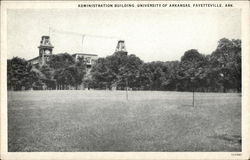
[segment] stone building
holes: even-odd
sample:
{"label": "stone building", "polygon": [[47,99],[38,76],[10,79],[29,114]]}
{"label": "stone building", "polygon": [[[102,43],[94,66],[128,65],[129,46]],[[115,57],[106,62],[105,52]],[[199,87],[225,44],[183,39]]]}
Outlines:
{"label": "stone building", "polygon": [[46,63],[49,59],[50,55],[52,55],[52,52],[54,47],[51,43],[50,41],[50,37],[48,36],[42,36],[40,43],[39,47],[38,45],[39,51],[39,56],[38,56],[34,58],[29,60],[28,63],[29,61],[32,65],[36,65],[41,66],[46,64]]}
{"label": "stone building", "polygon": [[76,53],[72,55],[75,59],[75,61],[77,61],[81,58],[84,58],[82,59],[86,62],[87,68],[91,68],[91,67],[95,62],[98,58],[98,55],[94,54],[90,54],[80,53]]}
{"label": "stone building", "polygon": [[[39,51],[39,56],[36,57],[27,61],[33,65],[36,66],[41,66],[45,65],[48,61],[50,57],[53,53],[53,48],[55,47],[51,44],[50,39],[50,37],[48,36],[42,36],[41,39],[39,47],[38,45]],[[88,66],[86,67],[90,69],[91,67],[95,62],[98,58],[98,55],[94,54],[76,53],[72,55],[75,59],[75,61],[78,61],[80,57],[83,58],[87,65]]]}
{"label": "stone building", "polygon": [[[39,52],[39,56],[29,60],[27,61],[30,63],[34,66],[33,68],[38,74],[42,75],[38,69],[35,68],[40,67],[44,65],[48,62],[50,58],[53,53],[53,48],[55,47],[51,44],[49,36],[42,36],[41,39],[39,47],[38,45]],[[84,82],[80,85],[78,89],[84,89],[89,88],[88,82],[91,78],[91,76],[90,72],[92,67],[96,62],[98,58],[98,55],[96,54],[76,53],[72,54],[72,56],[75,60],[76,62],[80,60],[82,57],[82,59],[86,64],[86,74],[84,78]],[[128,55],[126,54],[128,53],[125,46],[125,41],[123,40],[119,40],[116,47],[115,52],[115,53]],[[58,89],[57,87],[55,88],[56,81],[53,79],[47,79],[41,76],[43,78],[41,78],[43,82],[46,89]],[[112,89],[115,90],[117,86],[117,82],[112,85]],[[69,86],[68,90],[69,89],[75,89],[74,86]],[[50,86],[49,84],[54,84]]]}

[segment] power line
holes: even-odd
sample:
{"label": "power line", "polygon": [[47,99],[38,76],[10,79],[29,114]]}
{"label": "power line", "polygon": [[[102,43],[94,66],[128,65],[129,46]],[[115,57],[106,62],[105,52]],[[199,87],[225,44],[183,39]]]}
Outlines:
{"label": "power line", "polygon": [[82,41],[82,51],[84,51],[84,39],[87,37],[92,37],[102,39],[110,39],[121,40],[121,38],[113,36],[109,36],[97,35],[89,34],[81,33],[66,31],[64,31],[52,28],[49,25],[49,37],[53,32],[56,33],[69,35],[80,36]]}
{"label": "power line", "polygon": [[50,28],[50,30],[49,28],[50,32],[55,32],[63,34],[67,34],[79,36],[82,36],[87,37],[85,36],[98,38],[111,39],[115,39],[119,40],[121,39],[120,37],[112,36],[95,35],[91,34],[79,33],[67,31],[57,30],[59,29]]}

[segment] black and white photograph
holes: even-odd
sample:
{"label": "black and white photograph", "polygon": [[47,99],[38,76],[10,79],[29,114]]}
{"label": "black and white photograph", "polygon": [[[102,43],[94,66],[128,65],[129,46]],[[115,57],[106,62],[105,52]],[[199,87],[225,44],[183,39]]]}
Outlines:
{"label": "black and white photograph", "polygon": [[242,28],[242,9],[235,7],[230,3],[203,5],[199,4],[160,2],[153,3],[149,1],[133,3],[127,1],[123,3],[113,2],[80,2],[74,3],[74,8],[47,7],[43,8],[9,8],[6,12],[6,52],[4,57],[5,71],[6,79],[4,83],[6,90],[6,132],[7,152],[75,152],[172,152],[223,152],[229,152],[241,155],[243,139],[242,99],[243,95],[242,66],[243,61]]}

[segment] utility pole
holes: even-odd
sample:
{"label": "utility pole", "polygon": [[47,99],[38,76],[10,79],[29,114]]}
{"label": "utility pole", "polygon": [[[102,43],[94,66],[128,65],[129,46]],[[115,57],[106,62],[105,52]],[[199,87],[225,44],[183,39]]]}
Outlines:
{"label": "utility pole", "polygon": [[82,53],[84,51],[84,47],[83,43],[84,41],[85,35],[82,35]]}
{"label": "utility pole", "polygon": [[193,98],[192,105],[194,108],[194,95],[195,85],[194,84],[195,80],[194,82],[195,77],[191,77],[192,87],[193,95],[193,97],[192,100]]}
{"label": "utility pole", "polygon": [[193,108],[194,106],[194,85],[193,87]]}
{"label": "utility pole", "polygon": [[126,98],[128,101],[128,79],[126,77]]}
{"label": "utility pole", "polygon": [[49,37],[51,33],[51,29],[49,25]]}

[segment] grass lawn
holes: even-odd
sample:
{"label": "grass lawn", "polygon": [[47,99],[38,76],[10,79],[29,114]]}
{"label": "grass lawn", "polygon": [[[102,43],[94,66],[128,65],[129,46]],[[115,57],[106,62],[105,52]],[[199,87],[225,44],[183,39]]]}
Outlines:
{"label": "grass lawn", "polygon": [[192,93],[186,92],[135,91],[129,91],[129,99],[127,102],[125,91],[91,91],[70,90],[66,91],[36,91],[8,92],[8,152],[25,152],[54,151],[74,152],[95,151],[241,151],[241,98],[239,94],[233,93],[195,93],[195,107],[192,107]]}

